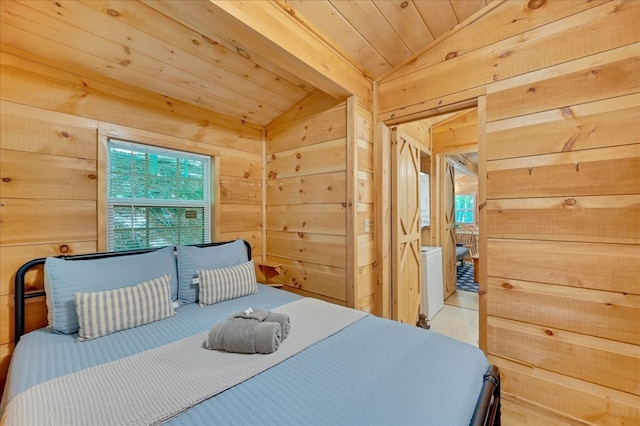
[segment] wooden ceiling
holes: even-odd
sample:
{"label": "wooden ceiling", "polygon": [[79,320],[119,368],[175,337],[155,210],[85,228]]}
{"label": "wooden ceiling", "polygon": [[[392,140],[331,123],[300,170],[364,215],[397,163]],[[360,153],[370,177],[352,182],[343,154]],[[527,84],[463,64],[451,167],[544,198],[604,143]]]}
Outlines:
{"label": "wooden ceiling", "polygon": [[[347,76],[351,73],[367,81],[373,80],[409,58],[486,5],[490,0],[363,0],[253,1],[244,6],[218,0],[159,0],[13,1],[1,0],[0,39],[3,55],[25,56],[76,74],[115,80],[210,110],[242,122],[264,126],[317,89],[340,98],[340,90],[316,73],[307,71],[309,63],[325,60],[314,56],[330,53],[332,64],[336,64],[335,56],[344,62]],[[297,26],[313,35],[315,41],[323,44],[325,51],[310,49],[292,55],[278,48],[278,37],[291,37],[284,29]],[[275,16],[281,26],[268,35],[230,11],[230,7],[242,12],[258,10],[264,16]]]}
{"label": "wooden ceiling", "polygon": [[491,0],[366,0],[355,1],[335,0],[289,0],[288,5],[311,24],[338,48],[355,61],[365,74],[374,79],[409,58],[429,44],[487,5]]}

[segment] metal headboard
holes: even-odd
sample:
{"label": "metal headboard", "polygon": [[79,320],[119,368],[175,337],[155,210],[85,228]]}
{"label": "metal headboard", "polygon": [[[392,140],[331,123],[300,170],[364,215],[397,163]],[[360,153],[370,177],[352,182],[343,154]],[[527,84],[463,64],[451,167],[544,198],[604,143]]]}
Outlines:
{"label": "metal headboard", "polygon": [[[15,320],[14,329],[15,333],[14,338],[16,344],[24,333],[25,325],[25,303],[27,299],[44,296],[46,294],[44,290],[25,292],[25,276],[29,270],[37,266],[45,263],[46,258],[38,258],[29,261],[22,265],[16,273],[15,280]],[[164,247],[156,248],[110,252],[95,253],[91,254],[65,255],[56,256],[56,258],[67,260],[85,260],[106,258],[140,254],[156,251]],[[207,247],[227,244],[234,241],[225,241],[191,245],[197,247]],[[252,260],[251,245],[245,240],[243,240],[247,251],[247,259]]]}

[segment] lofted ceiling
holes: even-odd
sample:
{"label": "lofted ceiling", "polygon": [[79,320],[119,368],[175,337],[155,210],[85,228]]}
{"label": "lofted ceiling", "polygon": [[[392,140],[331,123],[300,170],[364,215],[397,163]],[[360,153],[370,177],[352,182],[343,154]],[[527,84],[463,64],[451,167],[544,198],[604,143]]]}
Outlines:
{"label": "lofted ceiling", "polygon": [[350,57],[365,74],[374,79],[415,54],[488,4],[491,0],[362,0],[355,1],[334,0],[289,0],[288,5],[303,17],[340,50]]}
{"label": "lofted ceiling", "polygon": [[[12,55],[25,56],[73,73],[118,81],[211,110],[237,121],[264,126],[318,89],[338,98],[349,92],[333,82],[332,72],[346,80],[357,76],[366,84],[400,64],[485,6],[490,0],[308,0],[235,2],[216,0],[159,0],[13,1],[1,0],[0,35],[4,66],[10,65]],[[297,30],[313,36],[301,41],[298,50],[291,39]],[[287,51],[279,47],[287,43],[294,45]],[[274,18],[273,23],[266,23],[265,17]]]}

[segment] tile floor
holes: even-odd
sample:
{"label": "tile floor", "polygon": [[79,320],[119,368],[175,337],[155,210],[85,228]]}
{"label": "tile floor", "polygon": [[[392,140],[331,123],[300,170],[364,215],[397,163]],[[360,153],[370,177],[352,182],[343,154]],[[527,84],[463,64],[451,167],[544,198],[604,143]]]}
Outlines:
{"label": "tile floor", "polygon": [[453,304],[448,304],[449,300],[446,301],[444,306],[429,323],[431,331],[435,331],[478,347],[479,329],[479,320],[476,302],[476,309],[470,309],[456,306],[458,297],[455,293],[449,298],[454,297]]}

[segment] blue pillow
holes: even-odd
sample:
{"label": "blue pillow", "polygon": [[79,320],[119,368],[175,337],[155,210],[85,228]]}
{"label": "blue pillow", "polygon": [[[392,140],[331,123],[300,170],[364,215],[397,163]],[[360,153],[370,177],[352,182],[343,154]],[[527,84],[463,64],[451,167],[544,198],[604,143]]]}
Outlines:
{"label": "blue pillow", "polygon": [[210,269],[234,266],[248,261],[247,250],[243,240],[238,239],[230,243],[216,246],[205,247],[185,246],[176,246],[179,283],[178,299],[187,303],[193,303],[198,301],[199,291],[199,285],[193,282],[197,275],[198,270]]}
{"label": "blue pillow", "polygon": [[57,332],[65,334],[77,333],[79,326],[73,298],[74,293],[81,293],[115,289],[134,285],[154,279],[165,274],[170,276],[171,290],[171,296],[173,300],[177,299],[178,284],[175,257],[172,247],[166,247],[149,253],[88,260],[66,260],[55,258],[47,258],[45,262],[45,280],[46,302],[48,310],[48,327]]}

